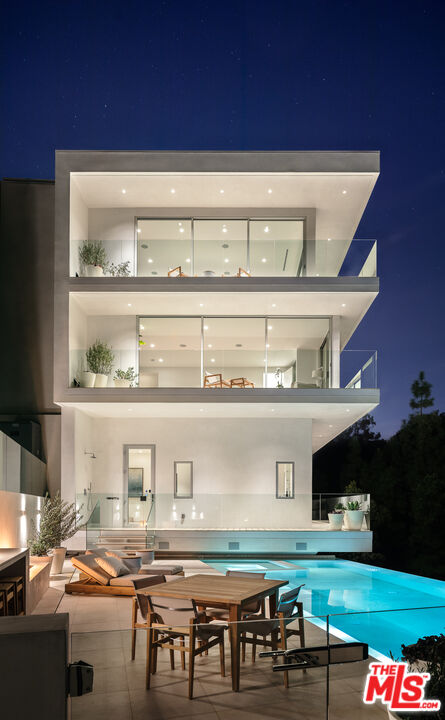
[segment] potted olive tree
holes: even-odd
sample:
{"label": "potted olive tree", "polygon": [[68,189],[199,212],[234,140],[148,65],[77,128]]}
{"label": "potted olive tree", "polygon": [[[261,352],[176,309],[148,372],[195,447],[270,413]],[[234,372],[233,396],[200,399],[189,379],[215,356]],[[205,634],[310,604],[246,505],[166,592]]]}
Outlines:
{"label": "potted olive tree", "polygon": [[94,344],[89,347],[86,353],[86,357],[88,369],[90,372],[95,374],[94,387],[106,387],[108,383],[108,377],[111,372],[114,359],[114,355],[110,346],[100,340],[96,340]]}
{"label": "potted olive tree", "polygon": [[106,251],[101,241],[95,241],[85,240],[79,248],[79,257],[81,270],[81,274],[88,277],[94,277],[103,276],[107,260],[106,259]]}
{"label": "potted olive tree", "polygon": [[46,496],[43,501],[43,505],[41,509],[39,528],[32,522],[32,534],[28,541],[31,556],[37,556],[37,560],[44,557],[52,556],[51,574],[61,574],[66,553],[66,548],[62,546],[62,542],[72,537],[80,527],[81,509],[77,510],[75,504],[70,504],[62,500],[58,491],[53,498]]}
{"label": "potted olive tree", "polygon": [[137,376],[135,372],[133,367],[129,367],[127,370],[119,369],[116,370],[113,378],[115,387],[132,387],[135,383]]}

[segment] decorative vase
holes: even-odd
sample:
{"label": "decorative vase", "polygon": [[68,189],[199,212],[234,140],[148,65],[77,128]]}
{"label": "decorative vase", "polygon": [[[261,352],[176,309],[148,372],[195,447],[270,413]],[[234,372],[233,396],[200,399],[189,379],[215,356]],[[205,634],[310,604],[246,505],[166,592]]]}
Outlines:
{"label": "decorative vase", "polygon": [[52,555],[53,559],[51,569],[51,575],[59,575],[62,573],[66,552],[66,548],[64,547],[53,548]]}
{"label": "decorative vase", "polygon": [[346,510],[346,520],[347,520],[345,524],[347,529],[351,531],[360,531],[363,523],[364,511],[360,510]]}
{"label": "decorative vase", "polygon": [[94,387],[95,384],[96,374],[88,371],[84,371],[81,375],[81,381],[80,383],[82,388],[89,388]]}
{"label": "decorative vase", "polygon": [[115,378],[114,381],[114,385],[115,387],[124,388],[129,388],[131,384],[131,381],[129,380]]}
{"label": "decorative vase", "polygon": [[102,388],[107,387],[108,381],[108,375],[97,373],[95,377],[95,382],[94,387],[99,388],[97,387]]}
{"label": "decorative vase", "polygon": [[103,267],[96,265],[86,265],[84,269],[85,275],[87,277],[100,277],[104,275],[103,268]]}
{"label": "decorative vase", "polygon": [[343,513],[328,513],[328,516],[330,529],[335,530],[342,530],[343,522]]}

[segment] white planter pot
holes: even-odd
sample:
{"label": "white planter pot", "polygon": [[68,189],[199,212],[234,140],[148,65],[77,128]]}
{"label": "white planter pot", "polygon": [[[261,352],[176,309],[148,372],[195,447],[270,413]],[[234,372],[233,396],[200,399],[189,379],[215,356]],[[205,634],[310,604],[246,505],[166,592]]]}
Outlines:
{"label": "white planter pot", "polygon": [[81,387],[88,388],[94,387],[95,383],[96,376],[93,372],[85,371],[81,373],[81,379],[80,381]]}
{"label": "white planter pot", "polygon": [[103,269],[101,266],[91,265],[86,265],[84,268],[84,275],[87,277],[100,277],[104,275]]}
{"label": "white planter pot", "polygon": [[95,383],[94,387],[99,388],[97,387],[102,388],[107,387],[108,381],[108,375],[102,374],[96,374],[95,379]]}
{"label": "white planter pot", "polygon": [[328,516],[330,529],[335,530],[342,530],[343,522],[343,513],[328,513]]}
{"label": "white planter pot", "polygon": [[51,575],[58,575],[62,573],[66,552],[66,547],[60,547],[58,548],[54,548],[52,552],[52,557],[53,557],[51,569]]}
{"label": "white planter pot", "polygon": [[129,388],[131,384],[131,381],[123,379],[116,379],[115,377],[114,382],[114,386],[116,387],[125,388]]}
{"label": "white planter pot", "polygon": [[364,511],[360,510],[347,510],[345,514],[346,516],[346,522],[345,524],[347,529],[351,531],[360,531],[363,523]]}

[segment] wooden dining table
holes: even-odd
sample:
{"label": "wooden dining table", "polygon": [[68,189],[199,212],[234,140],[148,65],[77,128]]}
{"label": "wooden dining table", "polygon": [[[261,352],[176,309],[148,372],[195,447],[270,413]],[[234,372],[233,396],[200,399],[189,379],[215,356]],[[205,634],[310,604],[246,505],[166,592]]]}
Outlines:
{"label": "wooden dining table", "polygon": [[252,572],[252,577],[224,576],[205,574],[198,574],[181,578],[165,583],[150,586],[137,591],[149,595],[194,600],[198,608],[207,606],[227,609],[229,616],[229,632],[231,651],[231,667],[232,687],[233,691],[239,691],[240,679],[240,635],[237,623],[241,620],[242,610],[244,605],[253,601],[269,598],[269,617],[274,617],[277,608],[278,594],[279,588],[287,584],[287,580],[271,580],[259,578]]}

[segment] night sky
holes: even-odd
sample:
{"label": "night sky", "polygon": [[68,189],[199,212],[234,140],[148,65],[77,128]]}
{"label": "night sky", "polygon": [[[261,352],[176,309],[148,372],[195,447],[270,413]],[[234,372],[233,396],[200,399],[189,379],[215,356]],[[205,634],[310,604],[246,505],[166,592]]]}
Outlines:
{"label": "night sky", "polygon": [[0,176],[54,178],[54,149],[205,150],[381,150],[381,175],[355,237],[378,239],[381,293],[349,344],[351,348],[378,350],[381,405],[374,415],[385,437],[396,431],[409,412],[410,383],[422,368],[432,383],[436,406],[445,412],[445,345],[443,273],[445,263],[444,204],[445,197],[444,152],[445,3],[441,1],[408,2],[360,0],[319,2],[247,1],[204,2],[96,1],[2,2],[1,57]]}

